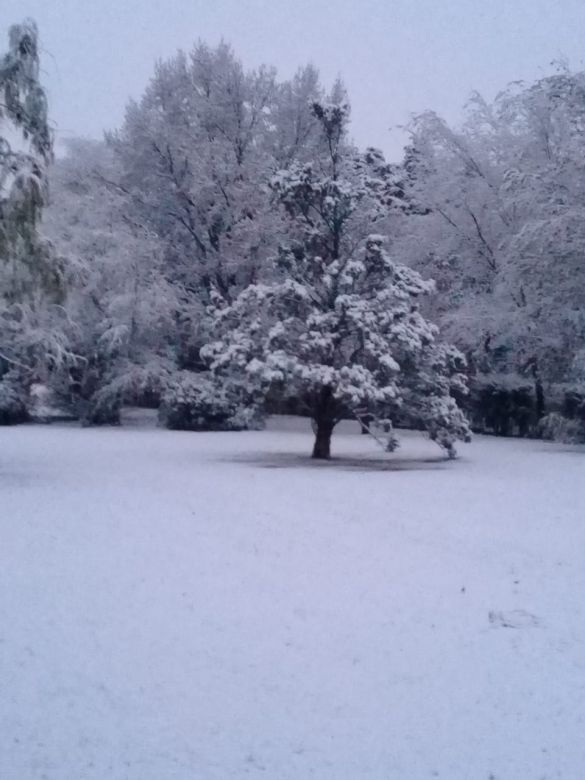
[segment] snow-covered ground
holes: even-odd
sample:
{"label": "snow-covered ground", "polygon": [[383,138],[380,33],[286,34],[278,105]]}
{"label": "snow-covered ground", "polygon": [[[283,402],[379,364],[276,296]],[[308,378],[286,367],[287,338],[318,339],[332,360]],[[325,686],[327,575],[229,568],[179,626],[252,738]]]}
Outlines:
{"label": "snow-covered ground", "polygon": [[261,777],[277,780],[432,780],[583,780],[585,768],[585,450],[534,442],[479,438],[461,449],[460,461],[442,462],[439,450],[416,434],[407,435],[401,449],[389,457],[349,426],[333,440],[338,461],[314,464],[306,457],[312,441],[306,426],[284,419],[265,432],[238,434],[175,433],[141,427],[89,430],[66,426],[3,428],[0,437],[0,780],[220,780]]}

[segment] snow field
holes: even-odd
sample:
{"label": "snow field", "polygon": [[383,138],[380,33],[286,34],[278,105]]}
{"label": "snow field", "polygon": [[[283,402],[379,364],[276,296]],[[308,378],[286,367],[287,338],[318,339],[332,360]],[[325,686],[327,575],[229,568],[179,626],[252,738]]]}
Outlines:
{"label": "snow field", "polygon": [[385,457],[371,440],[344,424],[332,443],[337,459],[327,464],[310,462],[311,435],[306,422],[280,418],[260,433],[192,434],[135,427],[92,430],[64,426],[4,428],[0,470],[0,774],[2,780],[204,780],[257,777],[279,780],[427,780],[581,780],[585,775],[585,450],[541,443],[481,438],[460,448],[462,459],[450,463],[418,434],[405,434],[399,451]]}

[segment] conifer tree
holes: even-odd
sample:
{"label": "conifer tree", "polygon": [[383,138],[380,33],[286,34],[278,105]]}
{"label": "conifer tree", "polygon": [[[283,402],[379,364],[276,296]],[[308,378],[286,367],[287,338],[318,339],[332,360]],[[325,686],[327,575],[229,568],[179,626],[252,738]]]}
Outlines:
{"label": "conifer tree", "polygon": [[365,409],[378,417],[391,418],[399,414],[426,428],[432,438],[453,456],[455,440],[469,437],[467,423],[452,396],[453,391],[465,392],[464,359],[455,348],[437,343],[437,328],[422,316],[418,301],[433,290],[433,284],[411,269],[396,263],[385,250],[385,236],[372,232],[382,219],[377,188],[367,179],[367,169],[356,176],[355,153],[346,142],[347,105],[315,103],[312,110],[321,128],[324,154],[313,163],[293,166],[275,177],[271,187],[284,212],[288,232],[276,259],[276,278],[272,283],[248,285],[230,305],[217,296],[217,306],[212,313],[217,340],[202,350],[215,372],[249,385],[263,387],[266,392],[279,386],[299,398],[313,421],[315,433],[313,458],[329,458],[332,431],[341,418]]}

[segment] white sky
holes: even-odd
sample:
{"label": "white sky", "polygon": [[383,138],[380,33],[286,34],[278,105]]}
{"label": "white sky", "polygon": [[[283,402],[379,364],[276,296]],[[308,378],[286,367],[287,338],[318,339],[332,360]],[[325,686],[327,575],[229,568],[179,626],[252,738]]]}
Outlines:
{"label": "white sky", "polygon": [[224,36],[247,66],[254,67],[264,62],[276,66],[282,76],[290,76],[299,64],[311,61],[320,68],[324,82],[331,83],[338,73],[345,79],[353,103],[353,136],[360,145],[378,145],[392,158],[399,158],[403,135],[395,127],[407,122],[411,114],[430,107],[454,121],[473,88],[491,97],[513,79],[530,80],[551,72],[551,61],[566,58],[574,69],[582,67],[585,54],[585,0],[0,0],[0,52],[9,24],[31,15],[41,29],[44,82],[49,92],[52,117],[61,138],[79,134],[94,137],[120,124],[128,96],[139,97],[152,72],[154,60],[172,55],[178,47],[187,48],[199,37],[213,44]]}

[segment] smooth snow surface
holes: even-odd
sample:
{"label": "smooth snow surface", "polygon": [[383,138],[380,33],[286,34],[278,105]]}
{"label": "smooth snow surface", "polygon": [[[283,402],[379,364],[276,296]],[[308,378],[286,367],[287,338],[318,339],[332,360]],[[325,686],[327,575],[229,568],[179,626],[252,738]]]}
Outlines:
{"label": "smooth snow surface", "polygon": [[314,465],[306,456],[312,443],[308,425],[284,419],[260,433],[222,434],[175,433],[141,427],[87,430],[64,426],[3,428],[0,437],[0,780],[226,780],[233,778],[344,780],[583,780],[585,770],[585,450],[533,442],[477,438],[455,462],[441,461],[439,449],[411,433],[397,452],[385,457],[371,440],[347,429],[334,438],[335,462]]}

